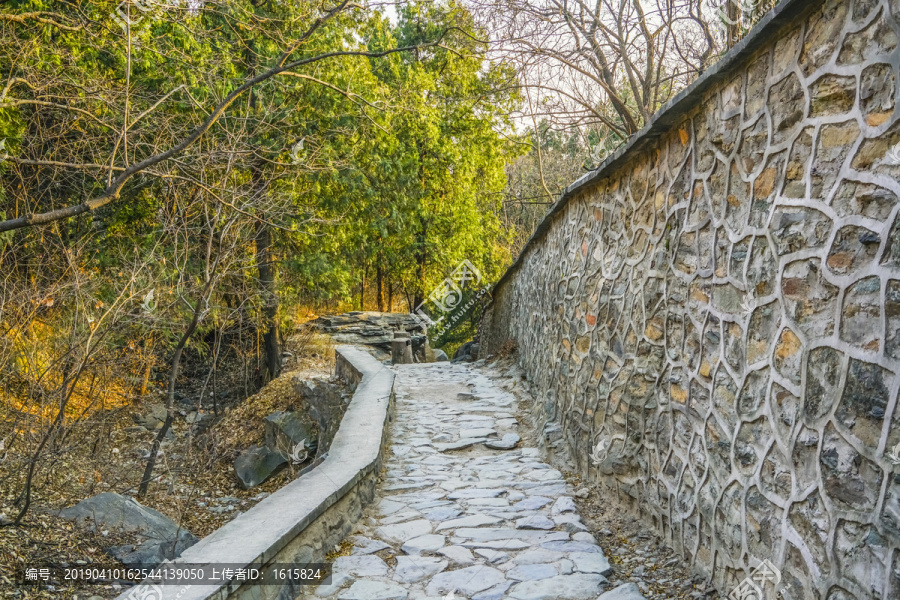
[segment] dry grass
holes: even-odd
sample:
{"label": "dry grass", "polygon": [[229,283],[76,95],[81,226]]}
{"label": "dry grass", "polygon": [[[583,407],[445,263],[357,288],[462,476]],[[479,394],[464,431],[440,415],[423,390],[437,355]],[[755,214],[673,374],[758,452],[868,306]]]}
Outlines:
{"label": "dry grass", "polygon": [[[141,477],[147,451],[156,433],[135,429],[131,414],[148,410],[139,404],[98,411],[74,426],[49,460],[43,460],[36,483],[33,507],[20,527],[0,527],[0,597],[39,599],[113,597],[119,593],[109,586],[58,587],[54,592],[48,589],[20,589],[6,582],[18,568],[49,563],[115,563],[102,552],[104,547],[127,543],[130,536],[109,532],[107,536],[81,530],[54,515],[54,511],[106,490],[133,496]],[[200,437],[189,436],[190,425],[180,416],[173,424],[175,439],[164,444],[164,454],[158,459],[153,481],[142,503],[162,512],[199,537],[204,537],[294,478],[297,470],[292,465],[253,490],[242,490],[233,471],[233,459],[245,448],[263,442],[263,418],[274,411],[302,408],[302,400],[290,384],[294,377],[330,377],[334,367],[334,349],[330,339],[305,330],[290,337],[285,349],[293,354],[281,376],[224,414]],[[14,502],[21,489],[21,466],[27,458],[29,446],[14,447],[9,456],[18,456],[18,469],[8,469],[12,462],[0,463],[0,514],[12,519],[18,512]],[[12,419],[0,419],[0,440],[9,435],[16,422]],[[236,511],[214,512],[223,497],[231,497]]]}

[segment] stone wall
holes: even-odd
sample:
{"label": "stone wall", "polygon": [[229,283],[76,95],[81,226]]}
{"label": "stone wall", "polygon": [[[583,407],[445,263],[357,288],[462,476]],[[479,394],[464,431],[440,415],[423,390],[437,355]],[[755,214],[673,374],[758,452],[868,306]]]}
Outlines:
{"label": "stone wall", "polygon": [[900,442],[900,217],[900,112],[895,104],[900,60],[900,0],[786,0],[719,65],[670,104],[640,135],[599,169],[570,187],[552,209],[517,261],[495,288],[480,336],[488,354],[514,339],[537,400],[535,416],[549,434],[558,430],[579,470],[607,495],[636,510],[725,594],[765,558],[782,569],[787,599],[900,599],[900,468],[888,455]]}

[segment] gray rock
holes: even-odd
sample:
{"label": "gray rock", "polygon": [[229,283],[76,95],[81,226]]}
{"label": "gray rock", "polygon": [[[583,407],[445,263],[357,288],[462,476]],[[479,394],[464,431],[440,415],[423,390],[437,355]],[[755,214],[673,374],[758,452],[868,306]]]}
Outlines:
{"label": "gray rock", "polygon": [[494,586],[505,582],[505,577],[500,571],[492,567],[480,566],[474,566],[451,571],[445,571],[434,576],[426,589],[426,593],[430,595],[440,595],[455,591],[465,597],[469,597]]}
{"label": "gray rock", "polygon": [[449,360],[449,358],[443,350],[439,349],[434,349],[434,358],[435,362],[444,362]]}
{"label": "gray rock", "polygon": [[406,508],[405,504],[388,499],[382,499],[378,501],[378,512],[383,516],[388,516]]}
{"label": "gray rock", "polygon": [[503,520],[496,517],[480,514],[476,514],[456,519],[452,519],[444,522],[437,526],[436,531],[441,531],[447,529],[466,527],[479,527],[485,525],[495,524]]}
{"label": "gray rock", "polygon": [[577,512],[577,508],[572,498],[568,496],[560,496],[554,503],[550,514],[557,515],[569,512]]}
{"label": "gray rock", "polygon": [[58,515],[62,518],[73,521],[93,531],[121,531],[138,533],[141,540],[139,544],[110,547],[107,552],[128,566],[140,564],[147,565],[156,565],[164,560],[176,558],[186,549],[197,542],[197,538],[162,513],[142,505],[132,498],[109,492],[105,492],[82,501],[74,506],[62,510]]}
{"label": "gray rock", "polygon": [[525,549],[531,547],[531,544],[522,540],[516,539],[499,539],[501,540],[473,542],[463,542],[462,545],[467,548],[485,548],[492,549],[515,550]]}
{"label": "gray rock", "polygon": [[455,491],[448,495],[449,500],[480,498],[494,498],[500,496],[505,490],[498,488],[494,489],[472,488]]}
{"label": "gray rock", "polygon": [[468,448],[476,444],[486,441],[484,437],[480,438],[462,438],[455,442],[445,443],[437,443],[433,446],[440,452],[446,452],[460,450]]}
{"label": "gray rock", "polygon": [[454,545],[438,549],[437,553],[447,557],[453,564],[464,565],[469,565],[474,562],[474,558],[470,550],[462,546]]}
{"label": "gray rock", "polygon": [[249,489],[262,483],[288,462],[283,455],[264,446],[253,446],[242,453],[234,462],[235,473],[244,488]]}
{"label": "gray rock", "polygon": [[519,435],[512,433],[507,433],[498,441],[492,440],[488,440],[484,443],[485,447],[496,450],[511,450],[518,444],[521,439]]}
{"label": "gray rock", "polygon": [[421,519],[412,521],[380,527],[375,531],[376,536],[389,543],[403,543],[414,538],[418,537],[431,533],[432,529],[431,523],[424,519]]}
{"label": "gray rock", "polygon": [[402,545],[401,550],[407,554],[414,555],[424,552],[433,552],[438,550],[444,546],[446,539],[444,535],[428,534],[411,539]]}
{"label": "gray rock", "polygon": [[556,516],[554,516],[552,520],[556,525],[561,527],[570,533],[575,534],[582,532],[586,532],[587,528],[581,521],[579,515],[569,513]]}
{"label": "gray rock", "polygon": [[132,415],[133,421],[138,425],[152,431],[160,429],[163,425],[167,416],[167,411],[165,406],[160,404],[149,405],[149,410],[145,413]]}
{"label": "gray rock", "polygon": [[524,565],[556,562],[562,559],[566,556],[564,553],[540,549],[537,549],[517,554],[513,559],[516,564]]}
{"label": "gray rock", "polygon": [[505,552],[487,548],[479,548],[475,550],[476,554],[486,559],[490,563],[502,563],[509,559],[509,555]]}
{"label": "gray rock", "polygon": [[444,507],[439,507],[431,511],[424,513],[424,516],[431,521],[445,521],[455,518],[461,514],[460,510],[454,506],[446,506]]}
{"label": "gray rock", "polygon": [[500,600],[506,597],[506,592],[513,583],[510,581],[506,581],[490,588],[473,596],[471,600]]}
{"label": "gray rock", "polygon": [[507,576],[511,579],[519,581],[528,581],[545,579],[559,575],[556,565],[542,563],[537,564],[521,565],[514,568],[507,572]]}
{"label": "gray rock", "polygon": [[372,539],[361,535],[357,535],[348,537],[348,540],[352,542],[354,546],[351,554],[358,555],[371,554],[390,547],[389,545],[381,541]]}
{"label": "gray rock", "polygon": [[645,600],[644,596],[640,592],[637,585],[633,583],[625,583],[599,596],[596,600]]}
{"label": "gray rock", "polygon": [[534,581],[526,581],[516,585],[510,590],[509,597],[518,600],[594,600],[601,591],[601,585],[606,582],[605,577],[594,574],[575,574],[571,575],[562,575]]}
{"label": "gray rock", "polygon": [[398,556],[394,576],[395,580],[401,583],[414,583],[430,577],[446,569],[449,562],[436,557],[414,556]]}
{"label": "gray rock", "polygon": [[568,555],[568,558],[573,561],[577,571],[584,573],[594,573],[606,576],[612,574],[612,569],[606,557],[602,553],[592,553],[574,552]]}
{"label": "gray rock", "polygon": [[408,593],[405,588],[395,583],[391,583],[372,580],[358,580],[347,590],[339,594],[338,600],[406,600]]}
{"label": "gray rock", "polygon": [[518,510],[538,510],[552,501],[550,498],[539,496],[531,496],[512,505],[512,508]]}
{"label": "gray rock", "polygon": [[602,551],[599,546],[582,542],[550,541],[541,544],[541,547],[545,549],[563,552],[577,552],[602,553]]}
{"label": "gray rock", "polygon": [[[288,460],[295,456],[302,456],[316,450],[316,432],[312,423],[303,419],[299,412],[277,411],[267,416],[264,423],[265,429],[265,445],[270,450],[278,453]],[[302,443],[304,447],[302,451],[298,446]]]}
{"label": "gray rock", "polygon": [[386,576],[388,572],[388,565],[380,558],[373,555],[353,555],[338,557],[333,564],[334,571],[344,572],[359,577],[375,577]]}
{"label": "gray rock", "polygon": [[521,518],[516,521],[516,527],[520,529],[528,529],[549,530],[553,529],[556,525],[553,521],[546,517],[540,514]]}

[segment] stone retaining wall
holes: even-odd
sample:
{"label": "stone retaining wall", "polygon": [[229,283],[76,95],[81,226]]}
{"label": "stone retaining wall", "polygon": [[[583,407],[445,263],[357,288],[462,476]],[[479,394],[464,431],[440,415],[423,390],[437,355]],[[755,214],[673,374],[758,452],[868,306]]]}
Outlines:
{"label": "stone retaining wall", "polygon": [[900,442],[900,228],[900,114],[896,102],[900,50],[900,0],[785,0],[725,59],[665,108],[629,145],[565,192],[495,290],[480,337],[486,355],[514,339],[538,402],[533,410],[549,436],[560,435],[581,472],[608,496],[636,510],[725,594],[765,558],[781,569],[788,599],[900,599],[900,467],[888,455]]}
{"label": "stone retaining wall", "polygon": [[[225,564],[258,567],[273,564],[300,564],[325,561],[326,554],[352,532],[366,505],[374,499],[378,474],[381,468],[393,404],[394,374],[365,351],[349,346],[339,346],[336,350],[336,373],[357,388],[330,447],[327,458],[318,466],[266,498],[249,510],[185,551],[173,564],[210,565]],[[214,599],[291,600],[311,591],[309,587],[242,585],[236,583],[229,586],[153,586],[145,583],[119,596],[120,600],[210,600]]]}

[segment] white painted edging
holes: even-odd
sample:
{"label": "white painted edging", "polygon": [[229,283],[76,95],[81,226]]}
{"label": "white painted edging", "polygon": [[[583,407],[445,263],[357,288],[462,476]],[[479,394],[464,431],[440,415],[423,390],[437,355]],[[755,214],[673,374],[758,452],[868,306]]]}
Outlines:
{"label": "white painted edging", "polygon": [[[332,442],[327,458],[314,469],[293,481],[185,551],[171,566],[175,568],[180,564],[202,565],[228,564],[260,567],[269,562],[367,475],[376,476],[382,457],[383,442],[390,413],[394,374],[367,352],[351,346],[337,346],[336,351],[337,372],[355,379],[354,375],[360,375],[361,379]],[[149,586],[143,583],[119,595],[117,600],[199,600],[229,598],[241,584],[190,586]]]}

